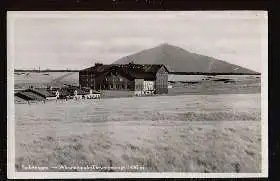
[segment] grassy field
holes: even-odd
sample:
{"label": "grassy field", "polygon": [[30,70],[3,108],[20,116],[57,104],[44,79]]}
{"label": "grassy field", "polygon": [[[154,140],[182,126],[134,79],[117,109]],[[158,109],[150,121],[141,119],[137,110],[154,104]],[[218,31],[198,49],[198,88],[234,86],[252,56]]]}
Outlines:
{"label": "grassy field", "polygon": [[24,88],[28,88],[29,86],[40,87],[45,87],[49,85],[53,86],[57,86],[59,87],[63,85],[63,84],[67,84],[78,85],[79,76],[78,72],[37,72],[15,72],[14,75],[14,84],[16,89]]}
{"label": "grassy field", "polygon": [[241,80],[245,80],[257,78],[260,78],[260,75],[181,75],[169,74],[168,79],[168,81],[200,81],[208,79],[226,79]]}
{"label": "grassy field", "polygon": [[[261,172],[261,111],[260,94],[227,94],[223,95],[191,95],[171,96],[145,97],[118,98],[94,100],[50,102],[27,105],[15,104],[16,113],[15,117],[16,123],[16,167],[18,171],[29,171],[23,168],[28,166],[39,166],[48,167],[46,171],[121,171],[146,172]],[[93,165],[119,167],[127,165],[140,165],[142,169],[129,168],[121,169],[117,168],[113,169],[74,170],[70,168],[62,169],[51,167],[60,165],[73,166],[88,166]],[[31,171],[39,171],[37,168]]]}
{"label": "grassy field", "polygon": [[261,92],[261,81],[260,76],[252,75],[218,75],[214,76],[202,75],[169,75],[169,80],[172,87],[168,92],[168,95],[182,95],[182,94],[186,95],[203,94],[201,95],[210,94],[253,94]]}

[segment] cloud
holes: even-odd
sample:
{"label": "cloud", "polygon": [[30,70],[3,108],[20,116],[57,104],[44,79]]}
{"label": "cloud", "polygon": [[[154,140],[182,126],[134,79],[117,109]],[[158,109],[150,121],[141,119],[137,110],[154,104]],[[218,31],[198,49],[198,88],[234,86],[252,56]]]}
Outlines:
{"label": "cloud", "polygon": [[242,11],[244,12],[137,12],[82,12],[78,13],[74,12],[51,12],[51,15],[46,16],[41,12],[31,12],[19,17],[15,23],[14,35],[15,39],[15,50],[16,58],[15,63],[16,67],[42,65],[49,66],[54,63],[58,67],[68,65],[80,67],[91,64],[92,60],[97,59],[106,63],[110,63],[123,56],[156,46],[161,43],[165,42],[179,46],[190,51],[230,61],[230,63],[234,63],[242,65],[242,61],[246,60],[246,67],[254,69],[257,65],[261,56],[261,42],[260,38],[264,36],[267,40],[267,35],[262,32],[262,28],[267,26],[267,20],[264,12]]}
{"label": "cloud", "polygon": [[135,51],[147,48],[149,48],[161,42],[154,38],[140,37],[142,38],[134,37],[119,37],[117,38],[113,38],[106,42],[107,51],[118,52],[128,52]]}
{"label": "cloud", "polygon": [[101,41],[97,40],[87,40],[82,42],[81,41],[80,45],[86,47],[98,47],[102,46],[103,43]]}

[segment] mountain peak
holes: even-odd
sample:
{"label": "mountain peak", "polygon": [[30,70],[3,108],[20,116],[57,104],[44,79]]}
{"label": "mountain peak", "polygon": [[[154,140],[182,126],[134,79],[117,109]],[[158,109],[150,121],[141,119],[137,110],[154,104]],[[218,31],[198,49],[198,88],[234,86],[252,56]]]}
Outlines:
{"label": "mountain peak", "polygon": [[114,62],[113,64],[126,64],[133,60],[135,64],[162,64],[166,66],[172,72],[176,72],[189,73],[193,72],[206,73],[224,73],[231,74],[229,73],[248,74],[252,74],[257,73],[246,68],[240,67],[241,66],[231,64],[227,62],[210,57],[198,54],[192,53],[177,46],[164,42],[155,47],[141,51],[137,53],[124,57]]}
{"label": "mountain peak", "polygon": [[[185,50],[178,46],[167,43],[162,43],[160,44],[154,48],[158,48],[163,50],[161,51],[172,51],[176,49],[178,52],[178,50],[182,50],[187,52],[189,51]],[[190,51],[189,53],[191,53]]]}
{"label": "mountain peak", "polygon": [[175,47],[175,46],[165,42],[160,44],[156,47]]}

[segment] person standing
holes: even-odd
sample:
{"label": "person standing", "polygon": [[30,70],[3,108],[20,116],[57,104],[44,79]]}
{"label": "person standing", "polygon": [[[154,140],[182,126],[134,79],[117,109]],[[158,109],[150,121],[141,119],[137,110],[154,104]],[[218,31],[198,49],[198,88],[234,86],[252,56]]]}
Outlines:
{"label": "person standing", "polygon": [[55,94],[56,94],[56,101],[57,103],[57,99],[59,98],[59,91],[57,90]]}
{"label": "person standing", "polygon": [[77,100],[78,91],[76,90],[75,89],[74,94],[75,100]]}

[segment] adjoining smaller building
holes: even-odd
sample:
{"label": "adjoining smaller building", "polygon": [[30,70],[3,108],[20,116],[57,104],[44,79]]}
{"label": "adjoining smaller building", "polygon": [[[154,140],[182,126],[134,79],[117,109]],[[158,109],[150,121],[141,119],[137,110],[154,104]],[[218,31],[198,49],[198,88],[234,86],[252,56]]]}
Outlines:
{"label": "adjoining smaller building", "polygon": [[26,89],[28,90],[23,90],[16,93],[15,92],[15,96],[16,96],[27,101],[41,101],[45,100],[45,97],[41,95],[36,93],[30,89]]}
{"label": "adjoining smaller building", "polygon": [[135,79],[135,95],[138,96],[147,95],[151,95],[155,94],[155,81],[142,79]]}

